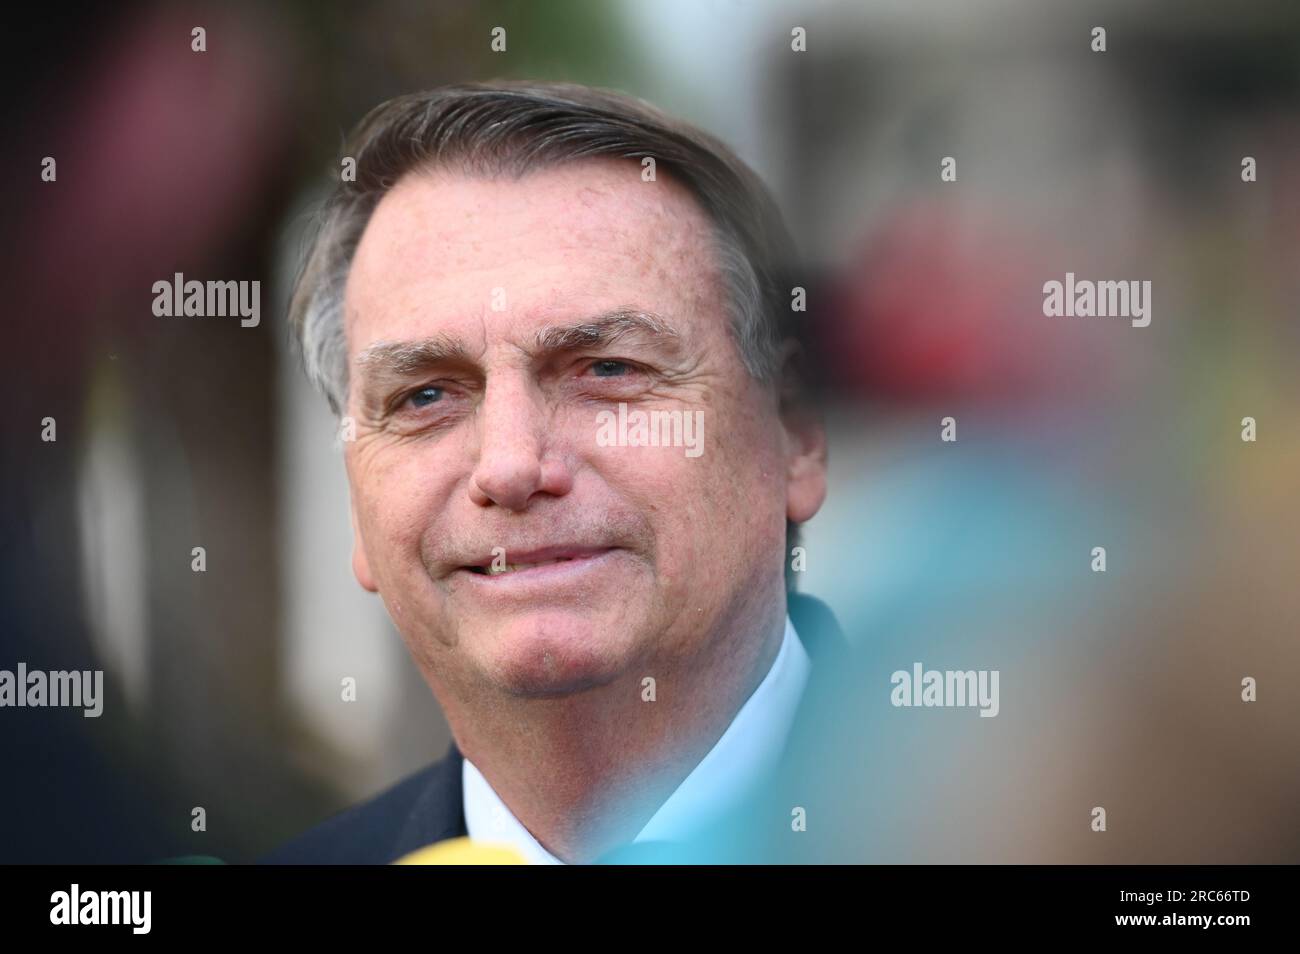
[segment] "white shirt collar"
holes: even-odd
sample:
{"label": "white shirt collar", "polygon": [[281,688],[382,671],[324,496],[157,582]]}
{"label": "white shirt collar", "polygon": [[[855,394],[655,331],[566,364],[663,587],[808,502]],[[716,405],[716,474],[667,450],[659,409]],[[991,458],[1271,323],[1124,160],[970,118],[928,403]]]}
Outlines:
{"label": "white shirt collar", "polygon": [[[742,706],[717,742],[654,814],[633,841],[682,841],[725,816],[779,760],[810,673],[811,662],[787,615],[783,640],[769,672]],[[514,816],[469,758],[463,759],[462,782],[465,817],[470,839],[508,845],[534,864],[559,864],[563,863],[548,852]]]}

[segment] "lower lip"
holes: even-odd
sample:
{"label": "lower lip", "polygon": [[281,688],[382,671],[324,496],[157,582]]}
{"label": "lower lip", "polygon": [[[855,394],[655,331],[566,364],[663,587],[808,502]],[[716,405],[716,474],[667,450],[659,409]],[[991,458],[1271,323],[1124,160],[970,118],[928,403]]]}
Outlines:
{"label": "lower lip", "polygon": [[486,594],[511,595],[543,594],[564,587],[594,582],[602,572],[610,568],[617,561],[619,550],[612,548],[593,552],[569,559],[496,574],[483,574],[464,569],[457,570],[452,575],[452,579]]}

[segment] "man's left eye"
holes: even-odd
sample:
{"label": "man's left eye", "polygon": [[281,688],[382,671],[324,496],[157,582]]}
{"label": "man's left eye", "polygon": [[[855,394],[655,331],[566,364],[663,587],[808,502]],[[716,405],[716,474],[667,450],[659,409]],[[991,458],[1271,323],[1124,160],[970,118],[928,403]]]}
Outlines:
{"label": "man's left eye", "polygon": [[614,360],[600,360],[593,363],[591,367],[596,376],[603,377],[609,377],[622,376],[628,373],[633,369],[625,362]]}

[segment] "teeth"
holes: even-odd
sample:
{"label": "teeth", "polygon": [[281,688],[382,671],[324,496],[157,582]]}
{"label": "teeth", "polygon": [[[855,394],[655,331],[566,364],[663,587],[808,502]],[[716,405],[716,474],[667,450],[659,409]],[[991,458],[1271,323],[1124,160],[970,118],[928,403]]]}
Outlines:
{"label": "teeth", "polygon": [[559,562],[565,562],[568,558],[559,558],[555,559],[534,563],[525,563],[507,564],[499,570],[490,564],[486,569],[488,575],[502,575],[517,570],[547,565]]}

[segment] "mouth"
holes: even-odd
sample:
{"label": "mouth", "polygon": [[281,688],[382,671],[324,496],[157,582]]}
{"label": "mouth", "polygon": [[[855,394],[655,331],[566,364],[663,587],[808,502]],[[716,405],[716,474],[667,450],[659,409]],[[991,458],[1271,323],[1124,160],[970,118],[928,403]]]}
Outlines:
{"label": "mouth", "polygon": [[567,564],[573,568],[593,562],[616,549],[611,547],[553,547],[540,550],[508,552],[460,567],[460,570],[477,576],[493,578],[551,572],[546,568],[558,568]]}

